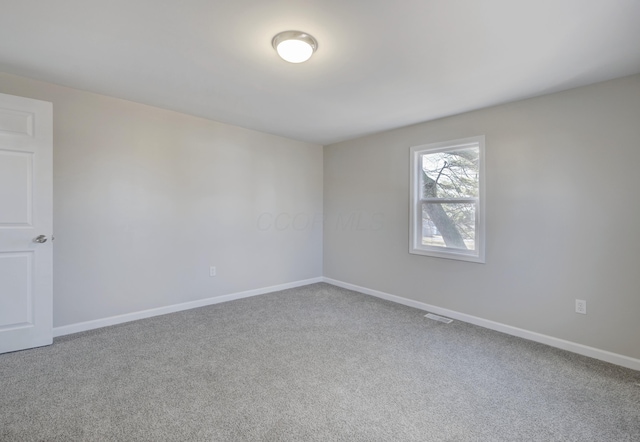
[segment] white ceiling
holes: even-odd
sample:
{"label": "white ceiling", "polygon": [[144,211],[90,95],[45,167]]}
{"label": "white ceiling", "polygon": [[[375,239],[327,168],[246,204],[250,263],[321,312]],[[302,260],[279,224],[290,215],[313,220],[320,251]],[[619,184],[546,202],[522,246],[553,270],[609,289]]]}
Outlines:
{"label": "white ceiling", "polygon": [[[561,90],[640,72],[640,0],[194,0],[0,0],[0,71],[20,75],[139,102],[296,139],[325,144],[492,105]],[[275,33],[291,29],[306,31],[318,39],[319,49],[308,63],[293,65],[280,60],[270,44]]]}

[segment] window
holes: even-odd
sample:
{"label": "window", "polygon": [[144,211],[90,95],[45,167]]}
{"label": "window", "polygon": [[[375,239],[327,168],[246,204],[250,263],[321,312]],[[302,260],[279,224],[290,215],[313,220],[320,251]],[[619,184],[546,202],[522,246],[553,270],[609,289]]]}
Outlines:
{"label": "window", "polygon": [[411,147],[411,194],[410,253],[416,254],[484,263],[484,135],[465,139]]}

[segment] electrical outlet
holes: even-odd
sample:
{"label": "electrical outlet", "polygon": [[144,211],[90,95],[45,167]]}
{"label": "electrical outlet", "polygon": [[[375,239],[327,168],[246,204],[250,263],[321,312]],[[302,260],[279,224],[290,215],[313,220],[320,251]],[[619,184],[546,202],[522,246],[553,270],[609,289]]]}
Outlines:
{"label": "electrical outlet", "polygon": [[211,277],[215,277],[217,274],[216,268],[215,266],[211,266],[210,268],[209,275]]}
{"label": "electrical outlet", "polygon": [[587,315],[587,304],[586,300],[575,299],[575,312],[578,313]]}

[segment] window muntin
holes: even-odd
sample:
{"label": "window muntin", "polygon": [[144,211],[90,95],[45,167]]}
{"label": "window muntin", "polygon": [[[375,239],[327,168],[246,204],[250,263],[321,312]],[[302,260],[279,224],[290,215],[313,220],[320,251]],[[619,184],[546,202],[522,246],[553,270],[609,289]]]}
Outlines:
{"label": "window muntin", "polygon": [[411,183],[412,187],[411,204],[411,236],[410,253],[479,262],[484,262],[484,210],[483,191],[484,179],[483,172],[484,136],[414,147],[411,150]]}

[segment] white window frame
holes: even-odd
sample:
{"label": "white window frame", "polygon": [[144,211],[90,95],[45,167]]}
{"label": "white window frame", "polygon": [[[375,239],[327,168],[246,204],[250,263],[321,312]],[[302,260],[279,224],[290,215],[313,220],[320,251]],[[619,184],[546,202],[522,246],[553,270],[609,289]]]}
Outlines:
{"label": "white window frame", "polygon": [[[410,236],[409,253],[413,254],[481,263],[485,263],[485,176],[484,163],[485,139],[484,135],[461,139],[441,142],[411,147],[410,172]],[[452,151],[473,147],[477,147],[479,152],[479,161],[478,198],[472,198],[450,199],[444,198],[428,199],[423,197],[421,190],[421,156],[428,153],[434,153]],[[458,202],[476,202],[476,230],[475,234],[476,250],[470,251],[422,244],[422,204],[425,201]]]}

